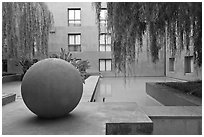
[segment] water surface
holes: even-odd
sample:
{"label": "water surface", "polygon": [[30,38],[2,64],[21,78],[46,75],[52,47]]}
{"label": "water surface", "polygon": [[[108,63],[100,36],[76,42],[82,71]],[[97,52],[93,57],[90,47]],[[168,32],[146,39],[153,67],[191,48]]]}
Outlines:
{"label": "water surface", "polygon": [[146,94],[146,82],[169,82],[178,81],[180,80],[164,77],[129,77],[125,79],[126,78],[120,77],[108,77],[106,78],[100,78],[96,90],[95,97],[95,101],[98,102],[135,102],[139,105],[144,106],[160,106],[163,105],[150,96]]}

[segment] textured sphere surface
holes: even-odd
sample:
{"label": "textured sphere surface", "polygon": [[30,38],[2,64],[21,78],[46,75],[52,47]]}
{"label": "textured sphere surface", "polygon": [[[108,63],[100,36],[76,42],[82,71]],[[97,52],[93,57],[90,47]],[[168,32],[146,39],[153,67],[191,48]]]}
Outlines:
{"label": "textured sphere surface", "polygon": [[24,76],[21,86],[21,92],[23,100],[27,107],[34,113],[40,117],[47,118],[53,118],[66,116],[70,112],[77,106],[81,98],[83,90],[83,83],[79,72],[74,66],[67,62],[61,59],[49,58],[50,59],[45,59],[38,62],[31,66]]}

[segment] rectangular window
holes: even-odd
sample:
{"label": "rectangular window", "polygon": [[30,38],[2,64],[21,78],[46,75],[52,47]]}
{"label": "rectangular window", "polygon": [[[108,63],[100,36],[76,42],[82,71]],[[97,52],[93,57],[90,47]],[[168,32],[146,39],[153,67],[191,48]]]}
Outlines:
{"label": "rectangular window", "polygon": [[101,33],[100,36],[100,40],[99,43],[100,41],[99,51],[111,51],[111,35],[106,33]]}
{"label": "rectangular window", "polygon": [[7,72],[7,68],[8,68],[7,64],[7,60],[5,59],[3,59],[2,62],[2,70],[3,72]]}
{"label": "rectangular window", "polygon": [[7,39],[6,38],[2,40],[2,54],[6,54],[7,53],[8,45],[7,47],[8,43],[7,45]]}
{"label": "rectangular window", "polygon": [[68,34],[68,50],[71,52],[80,52],[81,50],[81,34]]}
{"label": "rectangular window", "polygon": [[81,24],[81,9],[79,8],[68,8],[68,26],[72,26],[70,25],[76,26],[80,26]]}
{"label": "rectangular window", "polygon": [[169,71],[174,71],[175,69],[175,58],[169,58]]}
{"label": "rectangular window", "polygon": [[111,63],[112,65],[112,60],[110,59],[99,59],[99,71],[111,71],[112,70],[112,66]]}
{"label": "rectangular window", "polygon": [[184,67],[185,71],[185,73],[192,73],[193,71],[193,65],[194,67],[193,62],[193,56],[186,56],[184,60],[185,60],[184,66],[185,65]]}
{"label": "rectangular window", "polygon": [[107,19],[107,9],[106,8],[102,8],[100,12],[100,21],[108,20]]}
{"label": "rectangular window", "polygon": [[105,33],[110,33],[110,30],[107,29],[107,25],[108,27],[107,22],[107,9],[106,8],[102,8],[100,12],[100,22],[99,20],[100,28],[100,32]]}

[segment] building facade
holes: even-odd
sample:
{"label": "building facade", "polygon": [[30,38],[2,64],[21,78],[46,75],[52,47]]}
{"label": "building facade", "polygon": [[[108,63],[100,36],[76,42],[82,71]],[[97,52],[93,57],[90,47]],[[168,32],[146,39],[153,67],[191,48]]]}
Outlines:
{"label": "building facade", "polygon": [[[113,66],[113,62],[111,54],[112,51],[111,46],[111,33],[107,29],[107,21],[106,17],[107,11],[105,3],[102,3],[102,7],[100,16],[100,20],[101,21],[97,22],[96,13],[93,3],[89,2],[47,2],[46,4],[53,15],[54,21],[54,25],[51,30],[48,43],[48,56],[55,54],[59,55],[61,47],[67,52],[71,52],[72,56],[79,60],[88,60],[90,63],[90,68],[86,71],[93,74],[97,74],[101,73],[103,76],[112,76],[119,75],[115,71]],[[148,37],[148,33],[146,32],[143,37],[143,45],[140,49],[136,42],[136,52],[138,52],[137,57],[137,61],[128,68],[130,76],[167,76],[169,77],[187,80],[193,80],[202,79],[202,67],[196,67],[193,61],[193,46],[191,46],[190,52],[182,51],[180,55],[172,57],[169,51],[169,45],[167,41],[167,46],[161,45],[161,49],[159,51],[159,59],[156,63],[152,63],[151,55],[147,52],[147,48],[150,43]],[[13,73],[22,73],[20,67],[15,65],[15,59],[7,59],[3,53],[2,71],[12,72]]]}
{"label": "building facade", "polygon": [[181,52],[177,52],[176,55],[172,56],[170,49],[169,44],[167,44],[166,53],[165,60],[166,58],[166,76],[169,77],[185,80],[191,80],[189,81],[196,80],[202,80],[202,66],[200,67],[197,66],[194,61],[194,50],[193,43],[190,42],[189,49],[188,51],[185,46],[184,48]]}
{"label": "building facade", "polygon": [[[53,54],[60,54],[60,48],[64,48],[66,52],[71,52],[72,56],[80,60],[89,60],[91,68],[86,71],[92,73],[97,73],[101,71],[103,73],[111,73],[112,69],[112,65],[110,40],[105,32],[100,36],[97,22],[95,10],[92,3],[85,2],[61,3],[54,3],[50,2],[52,3],[47,3],[48,7],[53,14],[54,20],[54,27],[50,34],[48,50],[48,54],[51,56]],[[104,13],[101,18],[105,20]]]}
{"label": "building facade", "polygon": [[[61,48],[65,49],[66,51],[70,51],[74,57],[78,59],[87,60],[90,62],[90,69],[88,69],[88,72],[93,73],[101,73],[105,76],[115,76],[115,72],[113,67],[113,63],[111,55],[111,37],[110,33],[107,29],[107,22],[106,17],[107,11],[105,3],[102,3],[102,7],[100,17],[100,22],[99,20],[100,27],[98,26],[95,9],[94,5],[90,2],[79,3],[77,2],[68,3],[64,3],[58,2],[60,3],[47,3],[50,10],[53,14],[54,20],[54,26],[53,30],[50,35],[49,42],[49,47],[48,49],[49,55],[55,54],[59,54]],[[152,63],[150,58],[148,58],[148,54],[144,46],[137,63],[131,67],[130,75],[135,76],[164,76],[164,59],[163,55],[164,49],[160,50],[161,58],[156,64]],[[144,41],[144,45],[148,45],[145,39]]]}

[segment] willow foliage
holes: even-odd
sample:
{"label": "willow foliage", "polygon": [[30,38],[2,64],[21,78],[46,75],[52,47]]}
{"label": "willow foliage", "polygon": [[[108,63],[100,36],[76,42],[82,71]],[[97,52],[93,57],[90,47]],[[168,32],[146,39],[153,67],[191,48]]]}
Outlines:
{"label": "willow foliage", "polygon": [[[48,42],[49,34],[49,30],[53,22],[53,18],[51,13],[45,3],[35,2],[3,2],[2,5],[2,43],[2,49],[7,49],[7,51],[5,51],[9,58],[16,57],[16,58],[25,57],[32,59],[35,52],[36,56],[47,56]],[[35,48],[36,52],[34,50]]]}
{"label": "willow foliage", "polygon": [[[143,43],[142,42],[144,32],[148,32],[150,44],[147,49],[151,53],[152,62],[156,63],[158,59],[159,61],[158,53],[161,48],[161,44],[159,42],[163,41],[164,46],[166,38],[170,42],[169,47],[171,56],[175,57],[177,53],[180,53],[185,48],[187,52],[189,51],[190,39],[193,39],[194,55],[195,63],[199,66],[201,66],[202,62],[202,3],[185,2],[181,3],[159,2],[136,2],[132,3],[128,2],[107,2],[108,19],[108,27],[112,32],[113,55],[116,69],[125,72],[128,64],[134,62],[136,56],[135,49],[136,41],[140,42],[137,46],[142,47]],[[98,20],[100,20],[99,16],[100,12],[100,3],[95,3],[96,11]]]}

